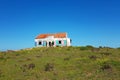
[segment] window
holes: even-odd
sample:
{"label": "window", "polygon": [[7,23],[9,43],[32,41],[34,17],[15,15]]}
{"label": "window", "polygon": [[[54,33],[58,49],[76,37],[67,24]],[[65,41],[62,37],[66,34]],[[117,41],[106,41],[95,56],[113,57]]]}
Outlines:
{"label": "window", "polygon": [[61,44],[61,40],[59,40],[59,44]]}
{"label": "window", "polygon": [[43,42],[39,41],[39,45],[42,45],[42,43]]}
{"label": "window", "polygon": [[52,42],[52,47],[54,44],[54,42]]}
{"label": "window", "polygon": [[67,44],[67,40],[64,40],[64,46],[68,45]]}
{"label": "window", "polygon": [[43,41],[43,46],[47,46],[47,42],[45,41]]}
{"label": "window", "polygon": [[49,44],[50,48],[52,45],[52,43],[50,41]]}

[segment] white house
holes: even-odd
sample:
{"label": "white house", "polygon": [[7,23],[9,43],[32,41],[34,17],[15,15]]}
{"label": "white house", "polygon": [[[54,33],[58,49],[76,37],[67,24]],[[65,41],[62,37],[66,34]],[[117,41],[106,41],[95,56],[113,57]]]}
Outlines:
{"label": "white house", "polygon": [[35,46],[38,47],[50,47],[55,46],[53,47],[60,46],[71,46],[71,39],[67,37],[67,33],[57,33],[53,34],[42,34],[38,35],[35,39]]}

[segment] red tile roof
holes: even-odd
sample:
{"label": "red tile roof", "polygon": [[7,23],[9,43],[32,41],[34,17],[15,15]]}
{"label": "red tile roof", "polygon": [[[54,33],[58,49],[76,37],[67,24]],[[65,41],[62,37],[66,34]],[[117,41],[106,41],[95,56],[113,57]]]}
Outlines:
{"label": "red tile roof", "polygon": [[36,39],[48,38],[46,37],[50,36],[54,36],[54,38],[66,38],[67,36],[67,34],[65,33],[56,33],[54,34],[41,34],[36,37]]}

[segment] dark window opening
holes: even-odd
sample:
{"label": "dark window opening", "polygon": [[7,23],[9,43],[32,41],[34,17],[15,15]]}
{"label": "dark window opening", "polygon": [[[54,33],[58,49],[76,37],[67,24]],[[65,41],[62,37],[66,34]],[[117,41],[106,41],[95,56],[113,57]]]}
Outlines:
{"label": "dark window opening", "polygon": [[52,42],[52,47],[54,44],[54,42]]}
{"label": "dark window opening", "polygon": [[46,45],[47,47],[47,43],[46,41]]}
{"label": "dark window opening", "polygon": [[50,48],[52,45],[52,43],[50,41],[49,44]]}
{"label": "dark window opening", "polygon": [[40,40],[39,45],[42,45],[42,42]]}
{"label": "dark window opening", "polygon": [[60,44],[63,42],[59,41],[59,45]]}

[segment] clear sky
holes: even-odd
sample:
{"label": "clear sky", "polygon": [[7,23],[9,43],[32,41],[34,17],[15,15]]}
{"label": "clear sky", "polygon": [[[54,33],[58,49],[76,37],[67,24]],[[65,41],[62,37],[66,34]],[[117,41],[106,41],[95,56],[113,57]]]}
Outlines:
{"label": "clear sky", "polygon": [[0,0],[0,50],[13,49],[18,49],[34,47],[34,39],[38,34],[43,33],[52,33],[63,32],[67,32],[69,37],[72,39],[72,45],[75,46],[83,46],[88,45],[99,46],[120,47],[120,0]]}

